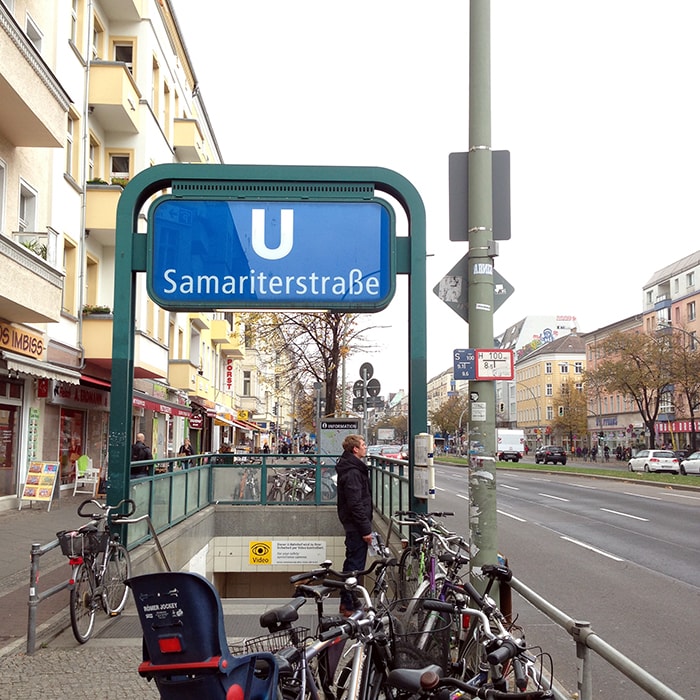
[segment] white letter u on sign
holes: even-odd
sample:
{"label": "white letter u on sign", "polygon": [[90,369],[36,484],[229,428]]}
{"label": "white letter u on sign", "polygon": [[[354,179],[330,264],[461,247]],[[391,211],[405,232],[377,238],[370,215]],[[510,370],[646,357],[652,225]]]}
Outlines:
{"label": "white letter u on sign", "polygon": [[281,209],[280,218],[280,239],[278,247],[273,249],[268,247],[265,241],[265,209],[252,209],[252,247],[256,254],[263,258],[270,260],[277,260],[286,256],[291,252],[293,244],[293,231],[294,211],[291,209]]}

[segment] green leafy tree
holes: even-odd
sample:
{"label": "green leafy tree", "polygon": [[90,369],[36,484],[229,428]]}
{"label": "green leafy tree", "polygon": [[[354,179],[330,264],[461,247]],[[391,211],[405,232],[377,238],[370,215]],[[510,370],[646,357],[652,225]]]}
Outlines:
{"label": "green leafy tree", "polygon": [[562,385],[558,393],[553,398],[552,402],[555,408],[555,416],[551,423],[552,429],[555,435],[564,435],[568,436],[570,448],[574,446],[574,437],[584,435],[587,430],[587,407],[586,396],[583,390],[577,389],[575,381],[568,379],[566,383]]}
{"label": "green leafy tree", "polygon": [[653,448],[655,444],[655,425],[659,412],[663,396],[668,393],[672,382],[672,370],[673,364],[672,345],[657,334],[653,335],[639,332],[617,332],[606,338],[597,348],[600,354],[596,369],[586,372],[586,383],[598,387],[611,394],[618,393],[631,397],[638,409],[649,434],[649,447]]}
{"label": "green leafy tree", "polygon": [[681,407],[687,410],[691,426],[690,433],[690,448],[695,452],[697,448],[697,435],[695,429],[695,417],[700,409],[700,348],[695,335],[681,328],[670,327],[660,331],[660,335],[665,338],[669,344],[672,358],[671,368],[674,391],[674,404],[678,410]]}
{"label": "green leafy tree", "polygon": [[467,397],[451,396],[435,410],[430,413],[430,418],[432,427],[442,433],[456,434],[460,426],[460,416],[465,415],[462,419],[462,426],[466,425],[465,417],[468,417],[468,409],[469,401]]}

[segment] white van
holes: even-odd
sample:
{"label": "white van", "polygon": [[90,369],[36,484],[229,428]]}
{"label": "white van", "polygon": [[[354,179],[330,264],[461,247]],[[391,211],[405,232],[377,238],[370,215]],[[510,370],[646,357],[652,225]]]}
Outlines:
{"label": "white van", "polygon": [[498,428],[496,431],[496,453],[499,461],[509,461],[518,462],[524,455],[525,436],[523,430]]}

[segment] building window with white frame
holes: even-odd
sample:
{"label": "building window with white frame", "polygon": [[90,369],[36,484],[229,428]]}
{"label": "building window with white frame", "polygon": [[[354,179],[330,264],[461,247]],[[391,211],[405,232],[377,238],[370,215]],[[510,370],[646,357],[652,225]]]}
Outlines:
{"label": "building window with white frame", "polygon": [[545,395],[549,397],[553,396],[553,385],[550,383],[546,383]]}
{"label": "building window with white frame", "polygon": [[687,304],[687,310],[686,315],[688,321],[694,321],[696,318],[696,308],[695,301],[692,301]]}
{"label": "building window with white frame", "polygon": [[552,363],[550,362],[545,362],[545,374],[552,374]]}
{"label": "building window with white frame", "polygon": [[19,232],[27,231],[32,232],[36,231],[37,203],[37,193],[27,184],[21,181],[20,186],[19,215],[18,228]]}
{"label": "building window with white frame", "polygon": [[694,288],[694,271],[689,271],[691,272],[686,273],[686,288]]}

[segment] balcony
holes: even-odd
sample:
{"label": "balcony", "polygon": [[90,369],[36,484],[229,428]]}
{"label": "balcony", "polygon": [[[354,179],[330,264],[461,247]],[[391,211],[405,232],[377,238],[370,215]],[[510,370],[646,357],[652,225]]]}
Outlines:
{"label": "balcony", "polygon": [[[111,373],[112,361],[112,354],[113,318],[111,314],[91,314],[83,315],[82,326],[82,343],[87,361]],[[134,378],[158,379],[166,379],[168,375],[168,352],[166,348],[144,334],[137,331],[135,335],[134,352]]]}
{"label": "balcony", "polygon": [[119,22],[128,21],[135,22],[140,20],[143,16],[142,6],[143,4],[142,0],[120,0],[105,3],[101,10],[111,22]]}
{"label": "balcony", "polygon": [[122,186],[103,184],[88,184],[86,188],[87,192],[86,203],[86,217],[85,228],[100,244],[113,246],[115,242],[116,214],[118,202],[123,190]]}
{"label": "balcony", "polygon": [[50,148],[63,148],[66,135],[66,117],[70,100],[59,82],[4,5],[0,3],[0,55],[2,59],[2,70],[0,74],[0,136],[14,146]]}
{"label": "balcony", "polygon": [[205,140],[200,130],[197,120],[193,119],[188,119],[176,118],[174,121],[174,137],[173,141],[177,157],[180,162],[199,163],[207,162],[209,158],[205,151]]}
{"label": "balcony", "polygon": [[193,392],[197,389],[198,367],[191,363],[190,360],[169,360],[168,381],[171,387],[179,389],[188,392]]}
{"label": "balcony", "polygon": [[91,61],[90,68],[89,103],[94,119],[99,122],[106,131],[135,134],[139,132],[139,108],[140,93],[134,81],[133,77],[124,63],[107,61]]}
{"label": "balcony", "polygon": [[3,269],[0,278],[0,317],[10,322],[21,323],[39,323],[58,322],[61,316],[64,276],[43,259],[42,255],[27,247],[0,234],[0,256],[3,260]]}
{"label": "balcony", "polygon": [[191,324],[195,329],[200,330],[204,330],[209,329],[212,320],[208,314],[202,313],[189,313],[189,319]]}

